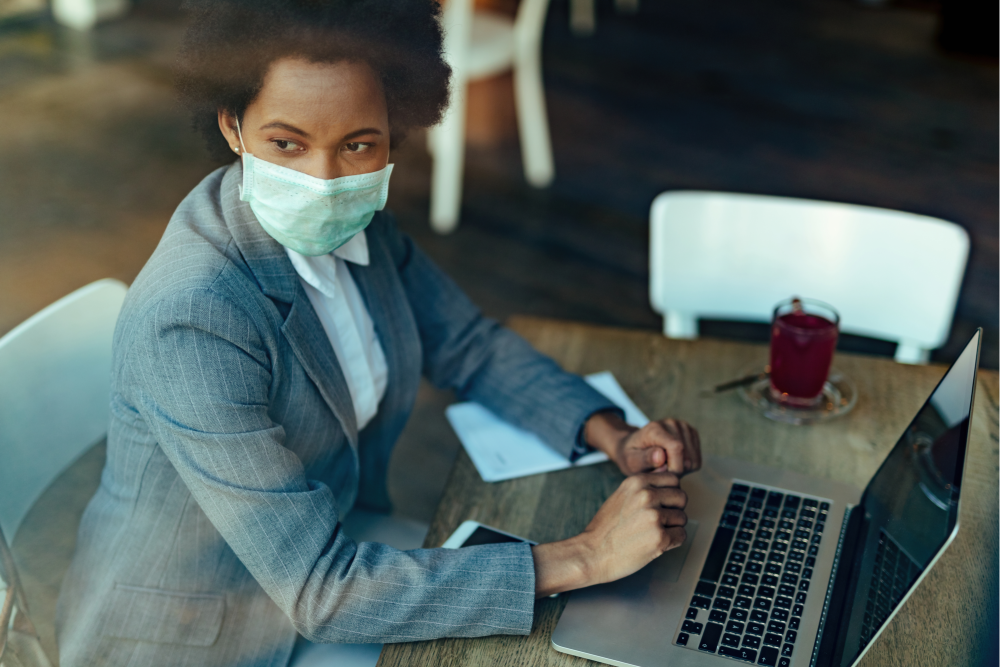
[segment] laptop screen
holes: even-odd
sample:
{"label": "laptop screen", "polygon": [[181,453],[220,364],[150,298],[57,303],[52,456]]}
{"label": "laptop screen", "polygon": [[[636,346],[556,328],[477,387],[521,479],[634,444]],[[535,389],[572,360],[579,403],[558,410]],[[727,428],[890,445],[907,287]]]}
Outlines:
{"label": "laptop screen", "polygon": [[958,502],[965,457],[981,332],[975,335],[905,431],[868,485],[857,510],[861,526],[855,548],[847,603],[839,624],[838,659],[833,664],[850,665],[865,648],[941,550],[957,525]]}

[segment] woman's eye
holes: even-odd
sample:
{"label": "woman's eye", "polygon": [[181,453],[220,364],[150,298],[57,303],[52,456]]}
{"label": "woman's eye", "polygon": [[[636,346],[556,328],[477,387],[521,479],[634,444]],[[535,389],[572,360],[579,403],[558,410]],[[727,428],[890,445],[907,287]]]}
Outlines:
{"label": "woman's eye", "polygon": [[345,144],[345,148],[350,152],[356,153],[364,150],[371,146],[371,144],[358,142],[353,142]]}
{"label": "woman's eye", "polygon": [[296,143],[291,141],[278,139],[273,141],[274,145],[281,151],[294,151],[299,149],[301,147]]}

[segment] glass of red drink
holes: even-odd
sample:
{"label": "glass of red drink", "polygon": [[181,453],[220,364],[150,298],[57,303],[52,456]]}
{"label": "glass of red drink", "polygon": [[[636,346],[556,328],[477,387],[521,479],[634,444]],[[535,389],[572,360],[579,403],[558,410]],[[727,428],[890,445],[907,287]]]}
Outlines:
{"label": "glass of red drink", "polygon": [[772,323],[770,351],[770,391],[774,400],[792,407],[812,407],[821,402],[823,389],[829,373],[838,337],[839,315],[831,306],[819,301],[794,297],[781,303],[775,308]]}

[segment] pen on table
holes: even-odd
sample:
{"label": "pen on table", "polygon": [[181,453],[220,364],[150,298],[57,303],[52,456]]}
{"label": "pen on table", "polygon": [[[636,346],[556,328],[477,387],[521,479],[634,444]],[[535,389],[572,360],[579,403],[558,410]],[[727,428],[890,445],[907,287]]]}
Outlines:
{"label": "pen on table", "polygon": [[701,390],[700,395],[704,397],[708,397],[743,386],[751,384],[755,382],[769,377],[769,369],[766,369],[762,372],[746,376],[717,385],[710,389]]}

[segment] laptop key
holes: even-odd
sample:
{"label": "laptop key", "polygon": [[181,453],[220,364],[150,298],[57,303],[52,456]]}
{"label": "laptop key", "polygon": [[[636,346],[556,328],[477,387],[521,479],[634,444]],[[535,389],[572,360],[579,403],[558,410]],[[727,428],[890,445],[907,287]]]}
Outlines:
{"label": "laptop key", "polygon": [[745,563],[746,559],[746,555],[742,553],[734,551],[730,553],[729,558],[729,562],[734,563],[741,564]]}
{"label": "laptop key", "polygon": [[[725,573],[733,575],[738,575],[742,572],[742,567],[740,564],[732,563],[728,563],[725,567]],[[704,575],[704,569],[703,571],[703,577]]]}
{"label": "laptop key", "polygon": [[786,609],[776,608],[771,612],[771,617],[776,620],[783,621],[787,621],[789,617],[789,613]]}
{"label": "laptop key", "polygon": [[797,638],[797,632],[793,630],[789,630],[784,640],[789,643],[794,643]]}
{"label": "laptop key", "polygon": [[746,541],[751,541],[753,537],[752,533],[748,531],[744,530],[740,530],[736,535],[736,539]]}
{"label": "laptop key", "polygon": [[778,518],[778,510],[774,508],[770,507],[765,507],[763,511],[763,516],[770,518]]}
{"label": "laptop key", "polygon": [[791,657],[793,653],[793,645],[786,643],[782,648],[781,655],[785,657]]}
{"label": "laptop key", "polygon": [[802,616],[804,609],[804,605],[798,604],[793,607],[792,611],[792,615],[798,617]]}
{"label": "laptop key", "polygon": [[756,499],[761,499],[765,498],[767,494],[767,490],[762,488],[753,488],[750,496]]}
{"label": "laptop key", "polygon": [[733,620],[737,620],[743,622],[747,621],[749,617],[749,611],[745,609],[738,608],[734,608],[730,613],[729,618]]}
{"label": "laptop key", "polygon": [[790,608],[792,605],[792,601],[790,598],[779,596],[774,601],[774,606],[786,609]]}
{"label": "laptop key", "polygon": [[749,493],[750,487],[746,485],[733,483],[731,488],[734,492],[737,491],[744,494]]}
{"label": "laptop key", "polygon": [[784,634],[786,628],[785,624],[777,621],[772,621],[768,622],[767,631],[770,633],[774,633],[780,635]]}
{"label": "laptop key", "polygon": [[727,586],[736,586],[740,580],[736,576],[726,574],[722,577],[721,584]]}
{"label": "laptop key", "polygon": [[716,589],[715,584],[704,581],[699,581],[696,586],[695,593],[696,595],[710,598],[714,596]]}
{"label": "laptop key", "polygon": [[789,622],[788,627],[792,630],[798,630],[800,622],[800,618],[792,618]]}
{"label": "laptop key", "polygon": [[764,644],[777,647],[780,647],[782,642],[782,636],[778,634],[768,633],[764,637]]}
{"label": "laptop key", "polygon": [[733,606],[738,608],[745,609],[749,609],[752,605],[752,601],[747,597],[741,596],[736,598],[733,602]]}
{"label": "laptop key", "polygon": [[776,667],[790,667],[791,663],[790,658],[784,657],[780,657],[778,662],[778,666]]}
{"label": "laptop key", "polygon": [[768,562],[766,568],[767,573],[776,575],[781,573],[781,567],[780,563],[772,562]]}
{"label": "laptop key", "polygon": [[695,607],[701,608],[706,610],[711,608],[711,599],[695,595],[691,601],[690,606]]}
{"label": "laptop key", "polygon": [[743,648],[731,648],[723,645],[719,650],[719,654],[728,657],[752,663],[756,662],[757,656],[757,651],[745,647]]}
{"label": "laptop key", "polygon": [[757,585],[759,579],[757,575],[748,573],[744,573],[742,576],[740,581],[745,584],[752,585]]}
{"label": "laptop key", "polygon": [[698,613],[698,608],[692,607],[688,609],[686,614],[686,618],[690,620],[696,620]]}
{"label": "laptop key", "polygon": [[767,614],[759,610],[752,610],[750,613],[750,619],[751,621],[763,624],[767,621]]}
{"label": "laptop key", "polygon": [[760,637],[755,636],[751,635],[744,635],[742,642],[743,645],[752,649],[756,649],[760,647],[761,640]]}
{"label": "laptop key", "polygon": [[818,504],[817,500],[807,498],[803,500],[802,505],[806,507],[816,508]]}
{"label": "laptop key", "polygon": [[802,571],[802,575],[801,575],[803,579],[811,579],[813,572],[812,568],[807,568]]}
{"label": "laptop key", "polygon": [[766,666],[767,667],[774,667],[776,666],[779,653],[779,649],[771,647],[763,647],[760,652],[760,658],[757,664]]}
{"label": "laptop key", "polygon": [[729,600],[722,598],[716,598],[712,604],[713,608],[723,611],[728,611],[731,604]]}
{"label": "laptop key", "polygon": [[772,574],[768,574],[763,576],[761,581],[762,585],[773,587],[778,584],[778,577]]}
{"label": "laptop key", "polygon": [[703,581],[717,582],[724,566],[726,556],[735,533],[733,529],[721,526],[719,526],[716,530],[713,540],[700,577]]}
{"label": "laptop key", "polygon": [[712,610],[709,615],[709,620],[713,622],[722,623],[726,622],[726,613],[719,610]]}
{"label": "laptop key", "polygon": [[724,627],[720,624],[708,623],[702,636],[698,648],[703,651],[715,653],[716,649]]}
{"label": "laptop key", "polygon": [[753,605],[754,608],[764,611],[768,611],[771,606],[771,601],[764,598],[759,597],[754,600]]}
{"label": "laptop key", "polygon": [[[802,570],[801,564],[796,562],[788,562],[785,567],[785,571],[797,574]],[[804,573],[802,576],[805,577]]]}
{"label": "laptop key", "polygon": [[786,584],[795,585],[798,581],[798,577],[795,575],[790,573],[786,573],[782,575],[781,581]]}
{"label": "laptop key", "polygon": [[783,583],[778,589],[779,594],[785,596],[791,596],[795,594],[795,590],[794,586],[788,585]]}
{"label": "laptop key", "polygon": [[682,625],[682,631],[691,634],[701,634],[703,627],[701,623],[694,622],[689,620],[685,620]]}
{"label": "laptop key", "polygon": [[773,598],[775,593],[774,588],[766,586],[760,586],[757,590],[757,595],[760,597],[769,598]]}
{"label": "laptop key", "polygon": [[763,566],[758,562],[751,562],[746,565],[747,572],[759,573],[763,570]]}
{"label": "laptop key", "polygon": [[747,585],[745,584],[740,586],[738,592],[740,596],[752,597],[754,595],[755,589],[753,586]]}
{"label": "laptop key", "polygon": [[725,586],[720,586],[718,590],[718,596],[726,598],[733,598],[735,594],[735,589],[731,587]]}
{"label": "laptop key", "polygon": [[732,620],[730,620],[725,627],[725,631],[729,633],[733,633],[739,635],[743,633],[745,627],[744,623]]}
{"label": "laptop key", "polygon": [[683,646],[687,645],[689,638],[689,634],[682,632],[679,633],[676,641],[677,645]]}
{"label": "laptop key", "polygon": [[721,641],[723,645],[733,647],[735,648],[739,646],[740,641],[740,637],[735,634],[730,634],[726,633],[728,634],[724,634]]}
{"label": "laptop key", "polygon": [[750,621],[746,626],[746,633],[759,636],[763,634],[765,629],[762,623]]}
{"label": "laptop key", "polygon": [[804,604],[808,595],[804,592],[800,592],[796,595],[795,600],[795,602],[799,604]]}
{"label": "laptop key", "polygon": [[767,556],[764,552],[760,551],[753,551],[750,555],[750,559],[753,561],[766,561]]}

